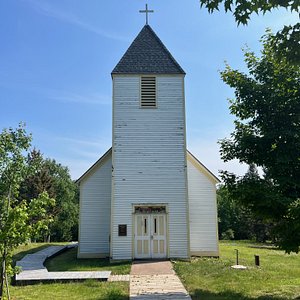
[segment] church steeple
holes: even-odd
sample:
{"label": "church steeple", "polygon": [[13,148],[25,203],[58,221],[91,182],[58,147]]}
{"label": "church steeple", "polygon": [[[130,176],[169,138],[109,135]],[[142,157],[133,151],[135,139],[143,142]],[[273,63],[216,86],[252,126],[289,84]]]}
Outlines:
{"label": "church steeple", "polygon": [[116,74],[185,74],[184,71],[171,54],[149,25],[145,25],[130,46],[119,62],[113,70],[111,75]]}

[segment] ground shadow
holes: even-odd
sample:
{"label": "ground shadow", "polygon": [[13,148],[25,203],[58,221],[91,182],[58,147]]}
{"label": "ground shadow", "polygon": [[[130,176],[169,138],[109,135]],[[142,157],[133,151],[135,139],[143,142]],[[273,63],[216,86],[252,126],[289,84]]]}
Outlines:
{"label": "ground shadow", "polygon": [[184,294],[186,293],[176,292],[172,292],[168,293],[154,293],[148,294],[132,295],[131,294],[130,299],[139,300],[145,300],[164,299],[188,299],[188,295]]}
{"label": "ground shadow", "polygon": [[97,300],[129,300],[129,296],[120,295],[116,293],[109,293],[103,297],[97,298]]}
{"label": "ground shadow", "polygon": [[15,265],[16,261],[18,261],[22,259],[22,258],[28,254],[31,254],[42,250],[50,246],[56,245],[58,244],[52,244],[48,243],[50,244],[45,244],[41,245],[41,246],[26,250],[22,251],[17,253],[12,256],[13,261],[13,265]]}
{"label": "ground shadow", "polygon": [[49,271],[73,271],[77,270],[79,271],[81,267],[87,268],[91,267],[92,268],[106,268],[110,269],[112,267],[122,267],[122,266],[126,267],[131,262],[127,261],[112,261],[108,258],[77,258],[77,251],[75,247],[70,249],[66,249],[63,253],[59,253],[59,255],[50,257],[45,260],[44,264]]}
{"label": "ground shadow", "polygon": [[258,249],[269,250],[275,250],[280,251],[281,249],[281,251],[283,250],[273,244],[260,245],[252,244],[251,244],[247,247],[252,248]]}
{"label": "ground shadow", "polygon": [[[218,293],[211,292],[206,290],[196,289],[195,291],[190,294],[193,300],[291,300],[291,298],[274,296],[270,295],[256,297],[248,297],[240,293],[238,293],[231,291],[226,291]],[[292,298],[295,300],[299,299],[300,300],[300,296],[296,298]]]}

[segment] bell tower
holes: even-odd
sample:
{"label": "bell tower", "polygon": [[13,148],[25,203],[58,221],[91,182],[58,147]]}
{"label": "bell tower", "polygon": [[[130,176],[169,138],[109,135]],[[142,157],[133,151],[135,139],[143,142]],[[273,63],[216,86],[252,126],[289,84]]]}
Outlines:
{"label": "bell tower", "polygon": [[[112,72],[113,91],[112,176],[111,213],[111,259],[119,259],[169,257],[189,258],[189,230],[186,155],[185,108],[184,89],[184,81],[185,73],[149,25],[146,24],[135,39]],[[146,6],[146,15],[150,12]],[[123,231],[120,235],[120,227]]]}

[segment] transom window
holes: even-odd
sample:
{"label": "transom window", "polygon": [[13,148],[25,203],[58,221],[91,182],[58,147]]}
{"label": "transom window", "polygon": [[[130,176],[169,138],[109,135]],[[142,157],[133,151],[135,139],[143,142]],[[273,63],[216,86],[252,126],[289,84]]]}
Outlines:
{"label": "transom window", "polygon": [[151,108],[156,107],[156,77],[152,76],[142,76],[141,79],[141,107],[146,108]]}
{"label": "transom window", "polygon": [[166,207],[164,206],[136,206],[134,210],[134,213],[149,214],[153,214],[166,213]]}

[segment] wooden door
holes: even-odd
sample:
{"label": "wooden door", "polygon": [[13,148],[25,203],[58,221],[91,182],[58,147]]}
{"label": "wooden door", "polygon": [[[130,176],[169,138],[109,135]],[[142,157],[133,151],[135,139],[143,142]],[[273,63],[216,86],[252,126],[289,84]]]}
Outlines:
{"label": "wooden door", "polygon": [[151,238],[150,231],[150,214],[140,215],[142,214],[137,214],[135,217],[135,258],[151,258],[150,245],[150,236]]}
{"label": "wooden door", "polygon": [[134,247],[135,255],[134,257],[138,259],[163,258],[167,257],[166,252],[166,214],[135,214],[135,243]]}
{"label": "wooden door", "polygon": [[152,258],[165,258],[166,256],[166,215],[164,214],[158,214],[154,215],[151,215],[151,254]]}

